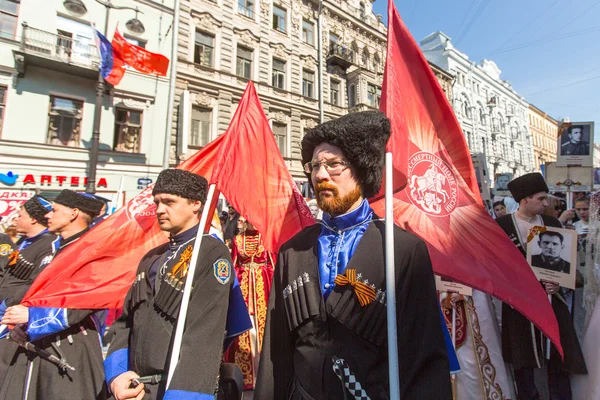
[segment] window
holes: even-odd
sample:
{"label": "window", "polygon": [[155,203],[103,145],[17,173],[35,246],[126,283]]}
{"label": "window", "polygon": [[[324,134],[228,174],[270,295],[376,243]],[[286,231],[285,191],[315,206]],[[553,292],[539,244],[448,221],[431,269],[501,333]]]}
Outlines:
{"label": "window", "polygon": [[0,138],[1,136],[4,116],[4,112],[6,101],[6,93],[7,87],[5,86],[0,86]]}
{"label": "window", "polygon": [[192,116],[190,133],[189,144],[192,147],[202,147],[206,145],[210,142],[211,130],[212,110],[195,106],[192,106]]}
{"label": "window", "polygon": [[280,151],[283,157],[287,157],[287,126],[288,125],[274,122],[273,125],[273,133]]}
{"label": "window", "polygon": [[348,92],[348,106],[350,107],[354,107],[356,104],[356,87],[353,83],[352,85],[350,85]]}
{"label": "window", "polygon": [[338,107],[340,104],[339,94],[340,90],[340,83],[339,81],[331,80],[330,83],[330,102]]}
{"label": "window", "polygon": [[273,59],[272,72],[272,86],[281,89],[285,89],[285,69],[286,63],[277,59]]}
{"label": "window", "polygon": [[302,95],[306,97],[313,97],[314,77],[314,72],[303,70],[302,89]]}
{"label": "window", "polygon": [[242,47],[238,47],[237,51],[236,74],[241,77],[248,79],[251,79],[252,63],[252,50],[247,49]]}
{"label": "window", "polygon": [[314,24],[311,22],[304,20],[303,19],[302,30],[302,41],[312,46],[314,46]]}
{"label": "window", "polygon": [[286,10],[277,6],[273,5],[273,29],[277,30],[284,33],[286,32]]}
{"label": "window", "polygon": [[335,44],[339,43],[339,36],[333,33],[330,33],[329,36],[330,43],[331,42]]}
{"label": "window", "polygon": [[56,56],[68,62],[88,66],[92,66],[92,51],[95,47],[93,35],[90,25],[59,16],[56,18],[57,33],[58,33],[56,45]]}
{"label": "window", "polygon": [[370,106],[374,108],[379,108],[380,101],[381,95],[381,88],[371,84],[368,84],[368,101]]}
{"label": "window", "polygon": [[199,31],[195,31],[195,36],[194,59],[194,63],[199,64],[203,66],[209,67],[213,67],[214,38],[214,36]]}
{"label": "window", "polygon": [[19,0],[0,0],[0,36],[5,38],[14,39],[15,37],[17,25],[19,4]]}
{"label": "window", "polygon": [[252,19],[254,19],[254,1],[252,0],[238,0],[238,13]]}
{"label": "window", "polygon": [[80,140],[83,101],[76,100],[54,96],[50,96],[48,139],[49,144],[78,147]]}
{"label": "window", "polygon": [[364,3],[362,2],[361,1],[359,5],[360,15],[361,19],[364,19],[366,16],[366,8]]}
{"label": "window", "polygon": [[146,41],[136,38],[131,37],[127,35],[126,35],[123,37],[127,40],[126,41],[132,44],[145,49],[146,47]]}
{"label": "window", "polygon": [[140,151],[141,128],[142,124],[142,112],[140,111],[121,108],[116,108],[115,113],[114,146],[114,150],[131,153],[139,153]]}

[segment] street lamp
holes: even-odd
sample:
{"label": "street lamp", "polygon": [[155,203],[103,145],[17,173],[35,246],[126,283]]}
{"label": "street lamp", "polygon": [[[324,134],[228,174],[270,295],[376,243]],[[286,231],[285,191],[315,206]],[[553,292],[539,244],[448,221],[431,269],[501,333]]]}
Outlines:
{"label": "street lamp", "polygon": [[[99,70],[96,88],[96,101],[93,124],[93,129],[90,152],[90,160],[88,178],[86,189],[86,193],[94,194],[96,190],[96,177],[100,139],[100,128],[101,116],[105,86],[103,78]],[[111,0],[94,0],[98,3],[104,6],[106,10],[105,16],[104,35],[106,37],[107,33],[110,9],[121,10],[130,10],[135,11],[136,16],[125,24],[127,29],[137,34],[142,34],[146,31],[141,21],[137,18],[138,13],[142,13],[137,7],[119,6],[113,4]],[[62,3],[66,9],[73,14],[82,15],[87,14],[87,9],[82,0],[66,0]]]}

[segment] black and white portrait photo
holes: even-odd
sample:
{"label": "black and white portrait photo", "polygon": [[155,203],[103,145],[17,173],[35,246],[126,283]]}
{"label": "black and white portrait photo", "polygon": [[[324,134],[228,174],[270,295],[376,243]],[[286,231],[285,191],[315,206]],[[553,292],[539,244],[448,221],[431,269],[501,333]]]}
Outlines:
{"label": "black and white portrait photo", "polygon": [[593,143],[593,132],[594,122],[573,122],[567,128],[563,130],[558,139],[558,153],[557,166],[576,166],[591,167],[593,163],[592,151]]}
{"label": "black and white portrait photo", "polygon": [[574,288],[575,283],[577,240],[577,232],[573,230],[562,229],[549,227],[541,227],[535,236],[528,242],[527,253],[527,258],[538,279],[559,283],[562,287]]}

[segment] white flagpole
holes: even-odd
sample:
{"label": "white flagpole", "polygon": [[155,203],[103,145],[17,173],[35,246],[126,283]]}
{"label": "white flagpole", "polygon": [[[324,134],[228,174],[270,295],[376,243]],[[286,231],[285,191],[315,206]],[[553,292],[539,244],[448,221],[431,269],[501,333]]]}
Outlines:
{"label": "white flagpole", "polygon": [[392,153],[387,151],[385,162],[385,232],[386,286],[387,321],[388,339],[389,382],[390,386],[390,400],[400,400],[400,387],[399,376],[398,355],[396,309],[395,276],[394,243],[393,193],[393,174]]}
{"label": "white flagpole", "polygon": [[183,295],[178,318],[176,324],[175,336],[171,352],[167,378],[166,387],[168,389],[170,384],[179,359],[183,334],[189,303],[193,280],[197,263],[205,226],[208,219],[208,215],[215,191],[215,184],[210,184],[208,194],[203,209],[194,245],[189,267],[187,272]]}
{"label": "white flagpole", "polygon": [[124,177],[121,177],[120,180],[119,188],[116,194],[113,195],[113,200],[112,198],[110,210],[106,211],[111,215],[115,212],[119,205],[119,200],[123,192],[123,187]]}

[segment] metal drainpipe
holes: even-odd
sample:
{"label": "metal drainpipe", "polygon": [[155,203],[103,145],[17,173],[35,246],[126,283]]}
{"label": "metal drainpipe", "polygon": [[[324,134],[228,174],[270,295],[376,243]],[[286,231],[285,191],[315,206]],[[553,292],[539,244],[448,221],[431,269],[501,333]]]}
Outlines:
{"label": "metal drainpipe", "polygon": [[322,19],[322,9],[323,1],[321,0],[319,1],[318,18],[318,50],[319,80],[319,115],[320,123],[324,123],[324,105],[323,82],[323,58]]}
{"label": "metal drainpipe", "polygon": [[174,115],[174,103],[176,80],[177,61],[178,43],[178,37],[180,9],[180,0],[175,0],[174,8],[172,36],[172,47],[169,84],[168,104],[167,115],[167,125],[165,131],[164,156],[163,163],[163,169],[169,168],[170,157],[171,139],[172,127]]}

